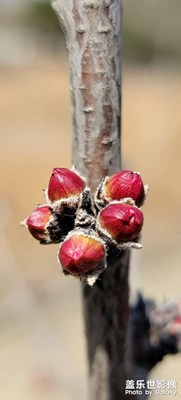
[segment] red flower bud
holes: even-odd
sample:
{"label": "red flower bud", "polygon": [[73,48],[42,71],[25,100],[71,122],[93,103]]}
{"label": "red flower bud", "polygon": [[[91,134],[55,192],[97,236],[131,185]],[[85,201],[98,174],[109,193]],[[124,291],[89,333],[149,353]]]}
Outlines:
{"label": "red flower bud", "polygon": [[78,173],[73,171],[66,168],[54,168],[51,176],[50,179],[48,187],[48,197],[51,202],[54,202],[63,199],[67,199],[70,197],[74,196],[79,197],[85,187],[85,181]]}
{"label": "red flower bud", "polygon": [[122,170],[111,176],[106,178],[103,184],[102,191],[102,195],[107,201],[114,200],[120,200],[124,198],[132,198],[135,202],[138,207],[139,207],[143,204],[145,196],[145,192],[142,179],[138,173],[130,171]]}
{"label": "red flower bud", "polygon": [[86,273],[91,272],[105,263],[106,252],[104,244],[102,240],[95,235],[91,234],[86,234],[81,231],[76,231],[70,234],[69,234],[62,244],[59,250],[58,258],[61,264],[63,269],[72,275],[81,276]]}
{"label": "red flower bud", "polygon": [[176,317],[176,319],[174,321],[174,323],[181,324],[181,316],[180,316]]}
{"label": "red flower bud", "polygon": [[29,231],[34,238],[38,240],[42,243],[47,243],[51,242],[47,229],[49,225],[53,218],[52,211],[50,207],[46,205],[41,205],[43,206],[38,206],[29,216],[25,221],[25,225],[28,227]]}
{"label": "red flower bud", "polygon": [[98,229],[112,238],[118,242],[125,242],[134,240],[138,237],[143,225],[143,215],[142,211],[137,208],[130,205],[125,204],[121,203],[112,203],[107,206],[101,210],[98,216]]}

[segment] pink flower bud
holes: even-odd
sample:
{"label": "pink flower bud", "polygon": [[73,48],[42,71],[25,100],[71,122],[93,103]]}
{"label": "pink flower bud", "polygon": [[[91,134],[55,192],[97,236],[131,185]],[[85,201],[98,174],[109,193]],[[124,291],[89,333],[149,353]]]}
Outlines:
{"label": "pink flower bud", "polygon": [[85,181],[78,173],[73,171],[66,168],[54,168],[51,176],[50,179],[48,187],[48,197],[52,203],[53,202],[63,199],[67,199],[70,197],[74,196],[79,197],[85,187]]}
{"label": "pink flower bud", "polygon": [[106,178],[102,188],[103,192],[103,196],[106,200],[110,201],[111,200],[120,200],[124,198],[128,198],[129,197],[133,199],[138,207],[139,207],[143,204],[145,196],[145,193],[142,179],[138,173],[126,170],[122,170],[118,172],[111,176]]}
{"label": "pink flower bud", "polygon": [[28,227],[29,231],[34,238],[38,240],[42,243],[47,243],[51,242],[47,229],[48,226],[52,220],[52,211],[50,207],[46,205],[42,205],[44,206],[38,206],[29,216],[25,221],[25,225]]}
{"label": "pink flower bud", "polygon": [[137,238],[141,231],[143,224],[143,215],[142,211],[137,208],[130,205],[125,204],[121,203],[112,203],[107,206],[101,210],[98,216],[98,230],[106,234],[118,242],[124,242],[131,241]]}
{"label": "pink flower bud", "polygon": [[180,316],[176,317],[177,318],[173,321],[177,324],[181,324],[181,316]]}
{"label": "pink flower bud", "polygon": [[61,264],[63,269],[72,275],[81,276],[86,273],[94,270],[105,263],[106,252],[104,244],[102,240],[95,235],[91,234],[86,234],[82,232],[76,231],[70,234],[69,234],[62,244],[59,250],[58,258]]}

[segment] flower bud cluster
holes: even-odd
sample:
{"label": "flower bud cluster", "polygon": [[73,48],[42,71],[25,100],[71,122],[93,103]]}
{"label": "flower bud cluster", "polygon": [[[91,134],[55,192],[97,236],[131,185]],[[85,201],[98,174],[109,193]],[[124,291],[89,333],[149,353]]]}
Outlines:
{"label": "flower bud cluster", "polygon": [[71,170],[66,168],[54,168],[48,184],[48,188],[44,191],[47,203],[36,207],[36,209],[22,222],[28,229],[31,235],[42,244],[60,243],[60,247],[58,253],[58,260],[62,267],[63,272],[77,277],[91,285],[95,282],[100,273],[106,268],[107,264],[106,262],[108,253],[112,246],[116,247],[119,251],[130,247],[141,248],[141,244],[139,242],[140,234],[143,224],[143,214],[140,208],[144,202],[148,186],[144,186],[140,175],[131,171],[120,171],[109,177],[104,178],[96,191],[94,199],[91,198],[90,190],[86,184],[85,178],[80,175],[74,167]]}

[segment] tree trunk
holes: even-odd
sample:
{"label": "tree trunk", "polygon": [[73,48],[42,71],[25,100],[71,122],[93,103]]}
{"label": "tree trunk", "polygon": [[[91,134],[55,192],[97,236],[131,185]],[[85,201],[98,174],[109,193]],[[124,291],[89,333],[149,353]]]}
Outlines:
{"label": "tree trunk", "polygon": [[[55,0],[51,2],[58,16],[65,35],[70,65],[70,73],[73,122],[73,163],[77,168],[87,179],[93,192],[102,178],[119,170],[121,165],[120,154],[120,123],[121,101],[121,54],[120,50],[121,44],[121,0]],[[124,398],[125,376],[124,355],[128,317],[128,271],[129,251],[117,252],[108,256],[108,267],[92,288],[83,284],[83,302],[87,340],[90,376],[89,397],[92,400],[120,400]]]}

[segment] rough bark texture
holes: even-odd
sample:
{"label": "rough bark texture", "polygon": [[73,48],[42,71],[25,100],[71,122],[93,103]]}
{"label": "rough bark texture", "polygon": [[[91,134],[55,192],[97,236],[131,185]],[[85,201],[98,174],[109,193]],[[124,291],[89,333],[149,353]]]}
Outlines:
{"label": "rough bark texture", "polygon": [[90,365],[90,374],[89,397],[92,400],[119,400],[124,398],[124,391],[126,376],[124,354],[129,309],[128,308],[128,271],[129,253],[125,252],[122,254],[109,254],[109,261],[107,269],[92,289],[87,286],[83,286],[86,331],[88,342],[88,353]]}
{"label": "rough bark texture", "polygon": [[[78,169],[87,179],[93,192],[103,176],[113,173],[120,169],[120,144],[121,80],[120,68],[121,58],[120,50],[121,30],[121,0],[55,0],[51,3],[58,16],[65,34],[70,66],[73,125],[73,162]],[[121,400],[124,396],[125,377],[124,364],[124,355],[128,314],[128,272],[129,252],[118,253],[115,249],[109,256],[107,269],[92,288],[83,284],[83,301],[90,370],[90,380],[89,399],[94,400]]]}
{"label": "rough bark texture", "polygon": [[65,33],[67,47],[70,64],[71,86],[73,125],[73,162],[84,174],[87,178],[93,191],[102,177],[119,169],[120,165],[120,82],[120,41],[121,35],[120,31],[121,21],[121,0],[54,0],[53,6],[58,15],[60,22]]}

